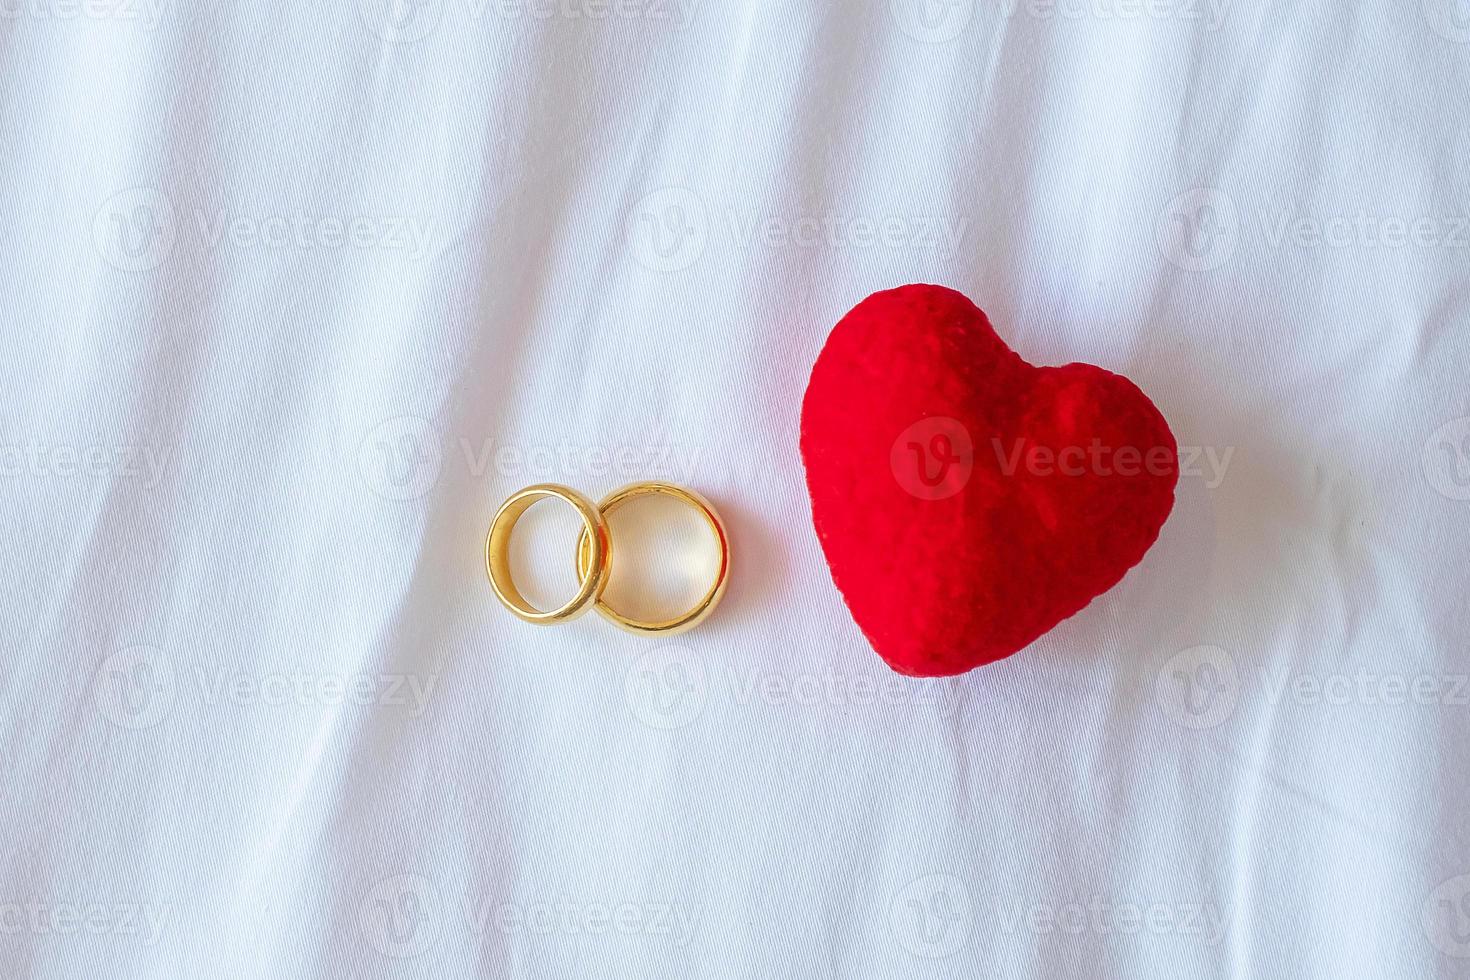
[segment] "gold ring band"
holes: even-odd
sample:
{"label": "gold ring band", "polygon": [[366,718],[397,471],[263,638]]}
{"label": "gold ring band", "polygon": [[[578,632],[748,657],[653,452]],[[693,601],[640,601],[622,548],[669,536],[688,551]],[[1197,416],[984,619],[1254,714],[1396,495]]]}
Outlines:
{"label": "gold ring band", "polygon": [[[604,519],[624,503],[645,495],[662,495],[672,497],[688,505],[701,515],[714,534],[719,551],[719,563],[714,582],[700,601],[683,615],[664,621],[640,621],[629,618],[610,606],[599,594],[596,603],[598,613],[621,629],[638,635],[671,636],[691,630],[708,618],[723,597],[728,579],[730,556],[728,537],[722,521],[712,505],[699,494],[675,485],[661,482],[647,482],[628,486],[604,498],[597,506]],[[577,561],[579,572],[585,579],[596,563],[597,548],[585,529],[578,542]]]}
{"label": "gold ring band", "polygon": [[[611,567],[611,543],[607,525],[602,511],[581,494],[569,488],[553,484],[542,484],[524,489],[509,498],[497,511],[486,539],[485,554],[486,571],[496,596],[512,613],[529,623],[544,625],[567,622],[583,614],[595,602],[599,602],[609,579]],[[578,513],[584,525],[578,547],[579,592],[568,602],[559,608],[549,611],[538,610],[527,601],[516,586],[510,567],[510,541],[517,522],[532,505],[543,499],[559,499],[571,505]]]}

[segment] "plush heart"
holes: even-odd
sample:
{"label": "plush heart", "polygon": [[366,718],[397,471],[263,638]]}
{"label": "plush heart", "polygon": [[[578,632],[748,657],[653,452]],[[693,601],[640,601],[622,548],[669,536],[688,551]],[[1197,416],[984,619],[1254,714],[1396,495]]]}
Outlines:
{"label": "plush heart", "polygon": [[1116,584],[1148,552],[1172,508],[1178,472],[1178,445],[1160,411],[1131,381],[1095,366],[1034,367],[1002,342],[983,312],[960,293],[939,286],[913,285],[877,294],[862,302],[835,327],[813,369],[803,404],[801,444],[816,529],[837,586],[871,645],[895,671],[912,676],[955,675],[1015,654]]}

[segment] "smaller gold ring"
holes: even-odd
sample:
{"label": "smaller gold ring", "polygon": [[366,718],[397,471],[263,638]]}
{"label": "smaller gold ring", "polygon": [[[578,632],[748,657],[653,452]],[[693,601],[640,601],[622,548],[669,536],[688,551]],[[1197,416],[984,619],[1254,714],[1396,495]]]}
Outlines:
{"label": "smaller gold ring", "polygon": [[[714,582],[700,601],[683,615],[664,621],[641,621],[632,619],[613,609],[600,595],[596,602],[597,611],[606,619],[623,630],[639,635],[670,636],[689,631],[707,619],[723,597],[728,579],[730,552],[727,533],[722,521],[712,505],[699,494],[676,485],[659,482],[649,482],[630,485],[604,498],[598,506],[604,519],[625,503],[640,496],[653,495],[670,496],[688,505],[701,515],[714,534],[719,551],[719,563]],[[591,543],[588,533],[584,531],[578,542],[578,573],[585,576],[595,558],[595,545]]]}
{"label": "smaller gold ring", "polygon": [[[502,504],[494,517],[486,540],[485,553],[486,572],[497,598],[513,613],[526,622],[545,625],[567,622],[583,614],[594,602],[599,601],[609,579],[611,566],[611,544],[607,524],[602,512],[581,494],[569,488],[553,484],[541,484],[519,491]],[[579,591],[568,603],[551,611],[538,610],[527,601],[516,586],[510,567],[510,541],[517,522],[532,505],[543,499],[559,499],[571,505],[578,513],[583,523],[578,549]],[[585,551],[586,561],[580,557]]]}

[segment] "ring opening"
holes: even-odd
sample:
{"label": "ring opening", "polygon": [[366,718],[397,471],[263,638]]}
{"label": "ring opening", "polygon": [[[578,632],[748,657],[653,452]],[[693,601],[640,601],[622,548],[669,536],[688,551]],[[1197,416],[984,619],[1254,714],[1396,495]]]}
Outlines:
{"label": "ring opening", "polygon": [[[620,527],[619,565],[615,580],[597,604],[598,612],[616,625],[631,632],[648,635],[670,635],[690,630],[708,617],[723,596],[729,569],[729,546],[724,526],[711,504],[697,494],[671,484],[646,483],[629,486],[603,500],[599,505],[605,520]],[[667,508],[630,505],[648,503],[651,496],[666,497],[688,509],[687,515],[671,515]],[[707,531],[712,546],[694,549],[682,546],[702,530]],[[590,557],[589,542],[584,534],[578,546],[578,569],[584,569]],[[671,593],[685,593],[682,612],[673,613],[667,601],[659,601]],[[670,567],[666,559],[670,551],[685,551],[687,559]]]}
{"label": "ring opening", "polygon": [[[610,566],[610,540],[602,513],[582,496],[568,488],[551,485],[543,485],[522,490],[505,502],[495,516],[486,543],[486,568],[492,587],[500,601],[517,616],[529,622],[545,624],[567,621],[586,611],[600,596],[607,583]],[[586,550],[587,559],[578,563],[579,588],[577,594],[561,607],[545,611],[530,603],[517,585],[512,569],[511,544],[517,524],[534,504],[545,499],[557,499],[569,504],[578,512],[583,524],[579,540],[579,552]]]}

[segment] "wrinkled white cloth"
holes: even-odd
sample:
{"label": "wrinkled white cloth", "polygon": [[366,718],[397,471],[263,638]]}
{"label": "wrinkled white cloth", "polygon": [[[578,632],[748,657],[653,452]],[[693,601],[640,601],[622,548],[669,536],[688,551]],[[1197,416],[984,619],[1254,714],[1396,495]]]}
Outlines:
{"label": "wrinkled white cloth", "polygon": [[[1470,522],[1470,102],[1470,10],[1463,2],[804,0],[372,0],[326,4],[177,4],[163,0],[16,0],[0,6],[0,500],[5,661],[0,671],[0,973],[7,977],[1170,977],[1414,978],[1470,976],[1466,546]],[[796,442],[805,375],[832,323],[869,292],[916,280],[963,289],[1033,363],[1091,362],[1130,375],[1158,402],[1185,447],[1179,504],[1154,551],[1120,586],[1019,656],[951,682],[901,681],[866,647],[833,587],[813,532]],[[522,485],[555,479],[593,496],[653,476],[685,481],[717,502],[729,524],[736,560],[727,602],[705,628],[669,643],[618,633],[596,616],[538,631],[498,607],[482,574],[482,539],[497,502]],[[551,526],[526,529],[536,565],[566,566]]]}

